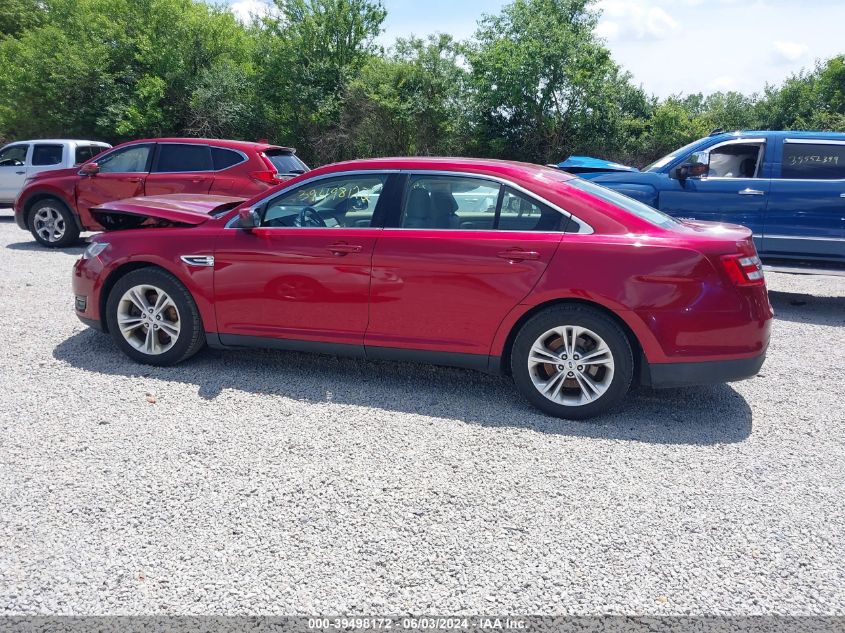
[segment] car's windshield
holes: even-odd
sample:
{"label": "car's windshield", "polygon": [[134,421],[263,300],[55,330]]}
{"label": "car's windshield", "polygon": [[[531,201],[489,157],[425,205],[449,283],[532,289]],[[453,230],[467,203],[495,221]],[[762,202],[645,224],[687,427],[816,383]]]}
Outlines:
{"label": "car's windshield", "polygon": [[703,140],[701,138],[678,149],[643,168],[642,172],[652,172],[657,171],[678,158],[690,151]]}
{"label": "car's windshield", "polygon": [[657,226],[664,228],[671,228],[680,224],[677,220],[641,202],[613,190],[579,178],[575,178],[566,182],[572,186],[587,192],[601,199],[625,210]]}

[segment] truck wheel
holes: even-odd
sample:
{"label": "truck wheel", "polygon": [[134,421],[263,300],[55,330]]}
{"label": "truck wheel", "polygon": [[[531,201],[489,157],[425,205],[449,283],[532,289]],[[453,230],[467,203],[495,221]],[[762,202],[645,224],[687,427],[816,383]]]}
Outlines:
{"label": "truck wheel", "polygon": [[58,248],[69,246],[78,240],[80,232],[73,215],[64,203],[54,198],[48,198],[36,202],[30,210],[28,221],[30,231],[35,239],[41,244],[49,247]]}

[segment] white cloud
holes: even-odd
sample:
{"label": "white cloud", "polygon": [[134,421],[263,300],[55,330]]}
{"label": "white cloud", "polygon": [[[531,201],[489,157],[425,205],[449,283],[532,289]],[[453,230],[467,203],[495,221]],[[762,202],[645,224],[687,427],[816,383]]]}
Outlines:
{"label": "white cloud", "polygon": [[726,75],[717,77],[707,84],[707,89],[710,91],[730,91],[739,90],[741,87],[739,82],[736,77]]}
{"label": "white cloud", "polygon": [[597,36],[610,40],[657,40],[666,38],[679,28],[679,24],[667,11],[647,0],[630,0],[626,1],[614,0],[603,0],[598,4],[602,12],[602,17],[596,29]]}
{"label": "white cloud", "polygon": [[262,17],[275,14],[277,11],[276,6],[262,0],[238,0],[230,4],[230,8],[238,20],[244,23],[249,23],[257,17]]}
{"label": "white cloud", "polygon": [[806,59],[809,51],[807,46],[799,43],[788,41],[775,41],[772,55],[775,62],[779,64],[791,64]]}

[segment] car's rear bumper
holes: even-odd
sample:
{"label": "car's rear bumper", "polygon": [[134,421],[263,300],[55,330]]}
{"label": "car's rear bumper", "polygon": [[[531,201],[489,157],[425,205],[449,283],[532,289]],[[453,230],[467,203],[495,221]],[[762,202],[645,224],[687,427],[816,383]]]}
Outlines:
{"label": "car's rear bumper", "polygon": [[643,384],[656,388],[667,388],[733,382],[753,377],[758,373],[765,360],[766,353],[757,356],[739,359],[699,362],[669,363],[653,363],[644,365],[642,375]]}

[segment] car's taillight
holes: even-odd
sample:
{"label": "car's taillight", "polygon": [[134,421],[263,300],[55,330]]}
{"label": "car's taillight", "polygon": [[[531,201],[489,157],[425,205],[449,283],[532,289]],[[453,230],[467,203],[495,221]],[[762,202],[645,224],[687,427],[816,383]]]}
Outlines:
{"label": "car's taillight", "polygon": [[764,275],[761,262],[758,256],[754,256],[738,254],[722,256],[721,260],[726,272],[733,283],[738,286],[759,286],[765,283]]}
{"label": "car's taillight", "polygon": [[280,175],[276,170],[262,170],[260,171],[256,171],[250,172],[250,177],[256,181],[274,186],[282,182],[286,179]]}

